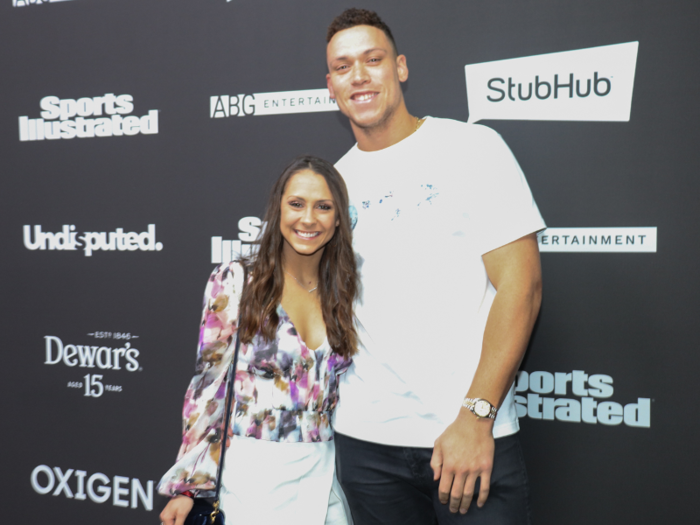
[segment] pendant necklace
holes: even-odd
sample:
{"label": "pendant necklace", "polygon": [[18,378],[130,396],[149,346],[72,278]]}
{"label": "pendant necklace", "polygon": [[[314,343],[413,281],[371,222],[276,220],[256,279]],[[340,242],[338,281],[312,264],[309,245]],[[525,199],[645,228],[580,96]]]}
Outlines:
{"label": "pendant necklace", "polygon": [[[292,277],[302,288],[306,290],[306,288],[303,283],[299,281],[296,277],[285,270],[283,270],[286,274]],[[314,291],[318,288],[318,283],[315,287],[307,291],[310,293]]]}

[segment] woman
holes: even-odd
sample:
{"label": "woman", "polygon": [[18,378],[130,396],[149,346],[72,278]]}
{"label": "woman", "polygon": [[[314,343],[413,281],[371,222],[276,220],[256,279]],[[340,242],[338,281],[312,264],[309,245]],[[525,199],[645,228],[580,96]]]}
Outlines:
{"label": "woman", "polygon": [[294,158],[275,183],[266,209],[264,229],[257,255],[246,263],[248,278],[244,288],[244,268],[238,261],[215,268],[206,287],[196,372],[185,395],[183,440],[176,464],[165,474],[159,485],[159,492],[173,497],[160,515],[164,525],[181,525],[193,505],[192,497],[213,497],[216,482],[225,404],[226,372],[233,357],[236,335],[241,341],[234,387],[235,401],[228,433],[230,440],[222,476],[221,507],[229,522],[329,524],[353,523],[334,471],[334,447],[330,416],[337,402],[338,375],[347,369],[357,345],[352,306],[357,294],[358,278],[352,246],[347,191],[342,178],[331,164],[313,156]]}

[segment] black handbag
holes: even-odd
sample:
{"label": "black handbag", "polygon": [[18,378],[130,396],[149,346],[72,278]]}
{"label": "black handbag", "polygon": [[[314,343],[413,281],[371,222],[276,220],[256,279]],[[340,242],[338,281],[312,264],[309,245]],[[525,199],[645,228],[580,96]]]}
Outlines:
{"label": "black handbag", "polygon": [[240,340],[237,333],[233,359],[229,367],[227,379],[226,412],[221,437],[221,449],[217,480],[213,502],[206,498],[194,498],[194,505],[185,520],[184,525],[225,525],[225,517],[223,513],[219,508],[220,504],[220,497],[221,479],[223,471],[225,453],[227,448],[226,444],[228,437],[227,431],[229,427],[231,414],[231,407],[233,398],[236,368],[240,344]]}
{"label": "black handbag", "polygon": [[216,500],[213,505],[208,499],[202,498],[194,498],[194,505],[185,520],[184,525],[225,525],[224,519],[224,515],[219,509],[218,490]]}

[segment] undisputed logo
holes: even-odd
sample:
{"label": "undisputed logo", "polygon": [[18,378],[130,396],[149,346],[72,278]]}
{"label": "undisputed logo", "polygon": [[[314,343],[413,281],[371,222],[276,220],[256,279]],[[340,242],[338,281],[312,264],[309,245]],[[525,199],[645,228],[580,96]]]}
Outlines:
{"label": "undisputed logo", "polygon": [[216,264],[227,263],[241,256],[247,256],[254,252],[256,245],[252,244],[259,236],[264,227],[263,221],[259,217],[250,216],[239,219],[238,226],[240,231],[238,235],[238,240],[225,240],[220,236],[213,236],[211,239],[211,260],[212,264]]}
{"label": "undisputed logo", "polygon": [[655,253],[657,249],[657,227],[601,227],[599,228],[549,228],[537,234],[539,248],[540,252],[576,252]]}
{"label": "undisputed logo", "polygon": [[112,232],[85,232],[81,234],[75,230],[75,225],[63,225],[62,230],[58,232],[44,232],[41,225],[33,225],[33,232],[31,225],[23,225],[23,239],[25,247],[30,250],[75,250],[82,248],[86,257],[91,255],[96,251],[159,251],[163,249],[163,244],[156,241],[156,224],[149,224],[146,232],[124,232],[123,228],[118,228]]}
{"label": "undisputed logo", "polygon": [[115,475],[111,478],[101,472],[97,472],[90,475],[84,470],[68,469],[64,470],[59,467],[50,467],[42,464],[34,468],[30,477],[30,483],[35,492],[42,495],[63,496],[70,499],[81,500],[89,499],[96,503],[104,503],[111,499],[114,506],[123,507],[138,508],[139,504],[147,511],[153,511],[153,495],[154,481],[148,480],[145,485],[138,479]]}
{"label": "undisputed logo", "polygon": [[[527,417],[540,420],[554,420],[577,423],[600,424],[612,426],[623,424],[633,427],[650,428],[651,398],[639,398],[634,402],[623,405],[617,402],[603,400],[610,398],[614,392],[612,376],[602,374],[589,375],[580,370],[575,370],[569,373],[538,371],[532,372],[520,371],[517,376],[515,401],[518,417]],[[566,397],[570,394],[576,397]]]}
{"label": "undisputed logo", "polygon": [[19,117],[19,133],[20,141],[31,141],[118,136],[131,136],[139,134],[158,134],[158,110],[150,110],[147,115],[139,116],[130,115],[134,109],[133,96],[126,94],[116,96],[110,92],[102,96],[73,99],[60,99],[56,96],[45,96],[40,101],[40,118]]}
{"label": "undisputed logo", "polygon": [[210,96],[210,118],[240,117],[252,115],[264,115],[320,112],[327,111],[339,111],[335,100],[331,99],[327,88],[319,89],[279,92]]}
{"label": "undisputed logo", "polygon": [[638,41],[620,44],[474,64],[465,66],[470,123],[486,119],[503,120],[594,121],[629,121],[630,115],[638,47]]}

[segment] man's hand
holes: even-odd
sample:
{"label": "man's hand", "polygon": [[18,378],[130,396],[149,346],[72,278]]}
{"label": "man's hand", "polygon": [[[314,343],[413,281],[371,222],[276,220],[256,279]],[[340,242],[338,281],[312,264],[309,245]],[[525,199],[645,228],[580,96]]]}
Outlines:
{"label": "man's hand", "polygon": [[160,518],[163,525],[183,525],[187,516],[193,507],[194,503],[193,499],[187,496],[180,495],[171,499],[160,514]]}
{"label": "man's hand", "polygon": [[465,514],[471,503],[477,478],[481,478],[477,506],[482,507],[488,498],[495,446],[492,434],[493,420],[478,418],[466,408],[462,408],[458,417],[436,440],[431,461],[435,481],[440,480],[439,489],[439,500],[444,504],[449,503],[450,512]]}

